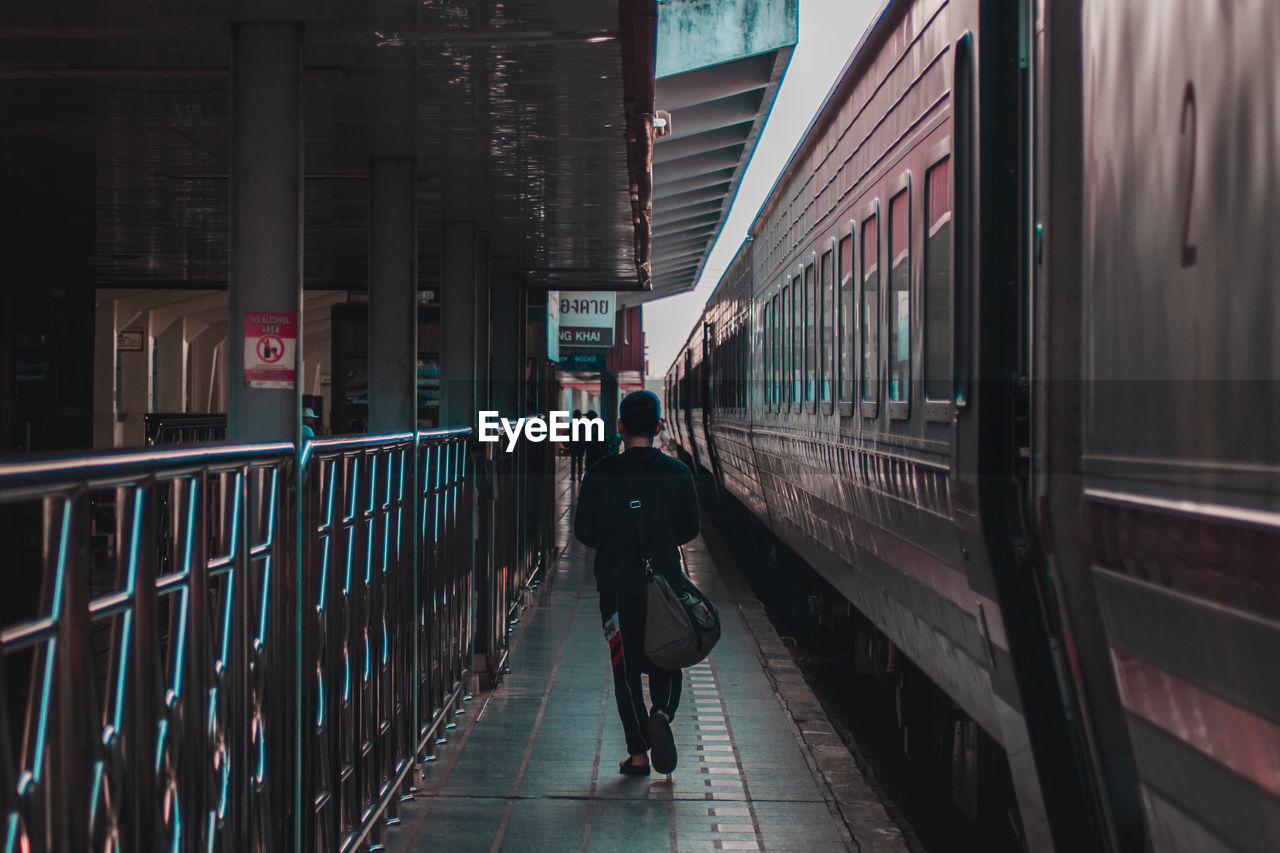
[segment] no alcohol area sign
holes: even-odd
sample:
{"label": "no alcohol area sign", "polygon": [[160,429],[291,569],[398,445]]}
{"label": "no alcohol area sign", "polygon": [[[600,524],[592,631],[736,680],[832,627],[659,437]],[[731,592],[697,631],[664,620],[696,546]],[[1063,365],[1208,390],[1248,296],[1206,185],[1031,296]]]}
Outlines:
{"label": "no alcohol area sign", "polygon": [[250,388],[277,388],[292,389],[295,385],[295,362],[297,327],[296,313],[245,312],[245,379]]}

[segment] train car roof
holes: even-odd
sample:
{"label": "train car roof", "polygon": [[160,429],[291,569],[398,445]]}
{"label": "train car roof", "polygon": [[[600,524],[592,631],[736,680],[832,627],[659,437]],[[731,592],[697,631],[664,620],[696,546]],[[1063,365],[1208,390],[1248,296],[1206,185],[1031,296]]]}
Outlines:
{"label": "train car roof", "polygon": [[852,90],[869,64],[875,59],[875,51],[882,43],[890,24],[897,20],[894,14],[917,0],[885,0],[858,42],[792,151],[784,168],[780,171],[748,229],[749,240],[754,237],[761,222],[778,204],[777,192],[794,178],[799,167],[804,164],[821,134],[814,131],[824,129],[838,112],[843,97]]}
{"label": "train car roof", "polygon": [[[792,151],[785,166],[776,178],[759,210],[749,226],[747,236],[737,250],[733,259],[718,280],[707,301],[709,305],[746,246],[754,241],[760,223],[777,205],[779,188],[786,185],[794,176],[800,164],[805,162],[819,135],[815,130],[828,124],[839,107],[838,100],[855,86],[861,74],[874,58],[873,49],[879,47],[889,26],[896,18],[895,13],[916,0],[885,0],[858,42]],[[667,370],[668,375],[675,369],[683,354],[700,334],[707,310],[705,304],[683,344],[677,352]]]}

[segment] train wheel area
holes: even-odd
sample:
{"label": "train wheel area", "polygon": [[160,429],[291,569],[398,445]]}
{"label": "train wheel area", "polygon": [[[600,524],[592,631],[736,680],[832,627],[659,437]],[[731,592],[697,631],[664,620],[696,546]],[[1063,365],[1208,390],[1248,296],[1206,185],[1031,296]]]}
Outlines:
{"label": "train wheel area", "polygon": [[866,779],[902,834],[908,850],[938,853],[981,850],[993,853],[1012,853],[1025,849],[1005,755],[999,746],[903,653],[801,559],[732,498],[705,481],[698,484],[704,499],[703,538],[718,565],[729,566],[744,585],[740,595],[758,597],[760,620],[781,640],[796,671],[811,689],[823,717],[829,720],[850,763]]}
{"label": "train wheel area", "polygon": [[419,779],[416,794],[384,839],[388,851],[417,851],[444,845],[451,850],[622,850],[907,851],[912,849],[846,747],[734,563],[715,556],[702,536],[683,549],[692,577],[720,606],[724,634],[709,659],[685,671],[682,702],[672,723],[679,760],[673,775],[621,776],[613,765],[625,752],[591,570],[592,552],[571,537],[571,512],[578,490],[569,481],[567,460],[561,460],[557,541],[565,544],[530,605],[523,610],[512,644],[510,673],[491,691],[476,694]]}

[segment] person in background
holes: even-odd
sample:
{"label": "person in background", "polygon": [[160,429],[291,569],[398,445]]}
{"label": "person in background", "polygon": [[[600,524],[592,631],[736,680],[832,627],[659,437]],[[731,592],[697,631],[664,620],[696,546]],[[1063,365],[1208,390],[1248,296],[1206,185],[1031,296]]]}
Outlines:
{"label": "person in background", "polygon": [[[654,439],[662,430],[660,402],[654,393],[637,390],[622,400],[618,425],[625,452],[604,457],[586,472],[573,521],[576,538],[595,550],[594,569],[602,623],[609,646],[617,705],[629,755],[618,766],[622,775],[649,776],[651,764],[659,773],[670,773],[676,768],[677,754],[670,723],[679,703],[682,683],[680,670],[670,671],[653,666],[644,652],[646,561],[678,590],[684,582],[678,547],[698,536],[699,514],[694,480],[687,466],[653,447]],[[651,709],[645,710],[641,673],[648,672]]]}
{"label": "person in background", "polygon": [[302,409],[302,435],[304,439],[315,438],[319,426],[319,420],[314,410],[309,407]]}
{"label": "person in background", "polygon": [[[570,440],[568,449],[571,461],[571,474],[572,482],[577,482],[584,472],[584,456],[586,448],[586,439]],[[575,409],[572,414],[572,418],[575,422],[582,417],[581,409]]]}

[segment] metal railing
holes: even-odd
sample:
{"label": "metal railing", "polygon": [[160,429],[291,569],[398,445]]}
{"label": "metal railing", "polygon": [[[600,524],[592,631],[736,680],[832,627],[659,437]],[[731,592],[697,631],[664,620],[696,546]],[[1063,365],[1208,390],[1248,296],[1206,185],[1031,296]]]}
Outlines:
{"label": "metal railing", "polygon": [[149,413],[144,416],[145,441],[148,446],[167,446],[180,444],[203,443],[225,440],[227,433],[227,414],[173,413]]}
{"label": "metal railing", "polygon": [[480,636],[485,640],[483,660],[488,670],[486,675],[496,680],[505,671],[512,633],[516,628],[520,611],[530,600],[532,589],[541,579],[540,571],[549,564],[554,548],[554,444],[531,444],[522,442],[511,452],[496,450],[489,444],[490,457],[484,461],[486,499],[480,502],[480,523],[482,536],[487,534],[487,553],[483,558],[490,568],[478,593],[478,613]]}
{"label": "metal railing", "polygon": [[303,563],[308,569],[301,580],[303,608],[300,718],[306,720],[300,777],[306,787],[301,798],[313,812],[302,829],[304,850],[344,850],[380,837],[381,816],[395,821],[400,797],[408,791],[411,769],[458,706],[471,651],[472,561],[471,557],[468,441],[465,433],[444,434],[419,443],[408,433],[390,437],[324,439],[309,443],[304,468]]}
{"label": "metal railing", "polygon": [[311,441],[299,452],[292,444],[216,445],[0,464],[0,556],[7,586],[0,607],[0,834],[5,850],[344,850],[375,843],[411,787],[414,764],[428,756],[462,700],[476,634],[470,429]]}

